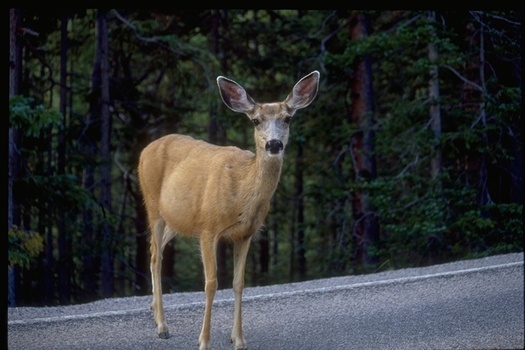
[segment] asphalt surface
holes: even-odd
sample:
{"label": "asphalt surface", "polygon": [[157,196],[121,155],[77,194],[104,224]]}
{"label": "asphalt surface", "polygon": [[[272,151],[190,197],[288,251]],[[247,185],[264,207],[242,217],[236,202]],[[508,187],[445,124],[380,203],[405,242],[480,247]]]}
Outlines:
{"label": "asphalt surface", "polygon": [[[342,277],[290,284],[245,289],[243,305],[244,335],[250,349],[524,349],[524,277],[523,252],[420,268],[399,270],[367,275]],[[167,294],[164,298],[166,315],[171,337],[167,340],[159,339],[149,306],[152,297],[114,298],[87,304],[62,307],[30,308],[8,308],[8,349],[196,349],[204,310],[204,292]],[[213,349],[232,349],[229,339],[232,325],[233,305],[233,293],[230,289],[217,292],[213,309],[211,339]]]}

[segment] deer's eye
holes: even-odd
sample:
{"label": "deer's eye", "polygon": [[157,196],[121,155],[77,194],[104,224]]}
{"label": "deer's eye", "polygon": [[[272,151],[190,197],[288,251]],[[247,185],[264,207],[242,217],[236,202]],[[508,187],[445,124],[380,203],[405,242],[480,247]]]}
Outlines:
{"label": "deer's eye", "polygon": [[291,123],[292,119],[292,117],[287,117],[284,119],[284,123],[285,123],[289,125]]}
{"label": "deer's eye", "polygon": [[260,124],[260,120],[256,119],[252,119],[253,124],[256,126],[258,126]]}

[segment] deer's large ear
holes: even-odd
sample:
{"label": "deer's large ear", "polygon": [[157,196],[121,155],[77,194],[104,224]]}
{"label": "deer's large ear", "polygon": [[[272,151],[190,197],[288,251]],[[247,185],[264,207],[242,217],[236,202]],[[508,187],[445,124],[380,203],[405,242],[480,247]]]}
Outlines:
{"label": "deer's large ear", "polygon": [[292,91],[288,96],[285,101],[286,106],[294,111],[298,109],[303,108],[307,106],[313,101],[317,94],[320,74],[318,71],[314,71],[307,75],[297,82]]}
{"label": "deer's large ear", "polygon": [[222,76],[217,77],[217,82],[222,100],[229,108],[236,112],[246,113],[250,111],[255,107],[255,103],[253,99],[249,96],[243,87],[238,84],[234,81],[229,79]]}

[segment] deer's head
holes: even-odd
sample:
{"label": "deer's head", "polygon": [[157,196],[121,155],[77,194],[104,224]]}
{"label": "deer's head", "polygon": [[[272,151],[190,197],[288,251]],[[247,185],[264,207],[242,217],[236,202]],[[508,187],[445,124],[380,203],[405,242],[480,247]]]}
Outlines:
{"label": "deer's head", "polygon": [[296,111],[309,105],[313,100],[317,94],[320,75],[318,71],[314,71],[298,81],[288,96],[283,102],[273,103],[257,103],[248,95],[244,88],[234,81],[221,76],[217,77],[217,81],[222,99],[227,106],[234,111],[244,113],[248,116],[253,123],[255,128],[255,141],[258,154],[265,154],[271,157],[282,157],[289,137],[289,127],[295,112]]}

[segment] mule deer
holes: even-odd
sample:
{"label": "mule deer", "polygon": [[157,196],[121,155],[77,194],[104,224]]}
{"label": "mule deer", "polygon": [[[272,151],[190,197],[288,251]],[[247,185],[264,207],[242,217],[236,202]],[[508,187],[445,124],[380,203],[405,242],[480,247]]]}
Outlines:
{"label": "mule deer", "polygon": [[152,308],[159,338],[168,338],[169,334],[163,309],[161,283],[161,270],[162,252],[167,243],[177,234],[199,238],[205,277],[205,288],[206,300],[203,324],[199,339],[200,349],[210,349],[210,328],[212,305],[217,286],[217,263],[216,252],[218,239],[226,239],[234,242],[234,269],[233,288],[235,296],[233,329],[231,339],[235,349],[247,348],[242,332],[241,305],[246,259],[251,239],[262,226],[269,208],[269,203],[280,177],[284,151],[289,135],[289,125],[296,110],[308,106],[317,94],[320,72],[314,71],[300,80],[282,103],[256,103],[238,83],[221,76],[216,79],[223,102],[233,111],[245,113],[255,125],[255,153],[234,147],[220,147],[187,136],[174,134],[163,137],[149,144],[140,155],[138,172],[151,232],[151,268],[153,292]]}

